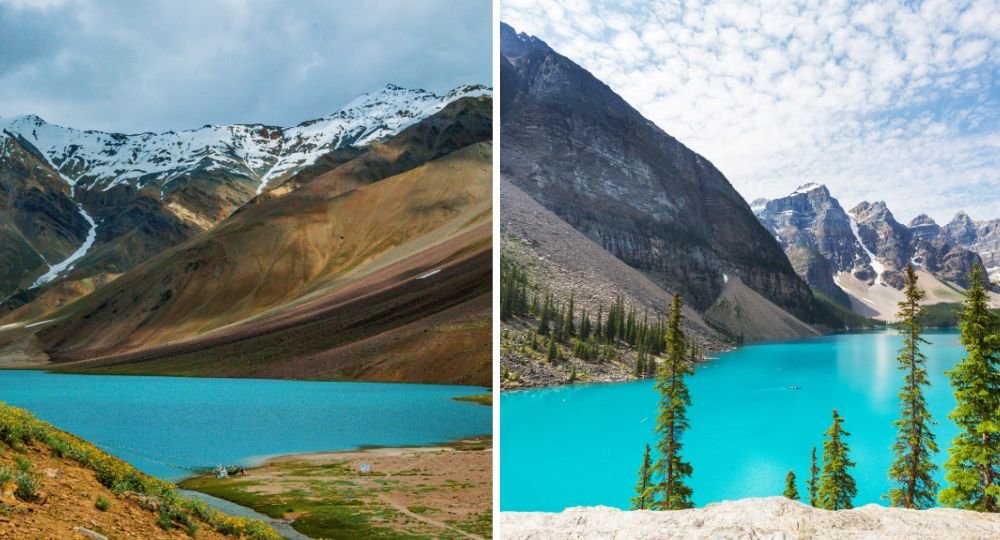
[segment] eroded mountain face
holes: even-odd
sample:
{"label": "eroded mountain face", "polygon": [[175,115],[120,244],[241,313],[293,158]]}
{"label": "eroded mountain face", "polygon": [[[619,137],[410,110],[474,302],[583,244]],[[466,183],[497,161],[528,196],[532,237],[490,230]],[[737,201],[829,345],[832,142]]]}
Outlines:
{"label": "eroded mountain face", "polygon": [[[778,239],[796,270],[811,286],[826,293],[846,305],[844,292],[835,281],[837,272],[847,272],[870,286],[883,284],[899,290],[903,288],[902,270],[909,264],[922,268],[947,281],[967,286],[967,276],[973,265],[985,262],[973,247],[979,229],[989,232],[988,225],[978,226],[961,213],[952,224],[942,228],[926,215],[917,216],[908,226],[898,222],[884,202],[862,202],[846,213],[824,185],[806,184],[787,196],[771,200],[759,199],[753,202],[752,207],[759,220]],[[965,241],[964,247],[957,239]]]}
{"label": "eroded mountain face", "polygon": [[78,281],[97,275],[117,275],[193,236],[210,229],[256,197],[302,173],[300,182],[328,171],[361,153],[356,150],[395,134],[462,97],[489,94],[484,86],[462,86],[442,95],[390,86],[360,97],[333,114],[288,128],[260,125],[208,125],[196,130],[130,135],[79,130],[50,124],[34,115],[0,119],[0,233],[6,240],[0,250],[0,310],[8,311],[30,302],[58,280]]}
{"label": "eroded mountain face", "polygon": [[516,33],[510,26],[501,25],[501,172],[526,193],[618,258],[649,275],[665,289],[679,291],[692,306],[705,311],[719,296],[728,277],[735,276],[775,304],[805,319],[813,306],[809,288],[795,273],[778,244],[756,219],[744,200],[713,165],[650,122],[595,77],[536,38]]}

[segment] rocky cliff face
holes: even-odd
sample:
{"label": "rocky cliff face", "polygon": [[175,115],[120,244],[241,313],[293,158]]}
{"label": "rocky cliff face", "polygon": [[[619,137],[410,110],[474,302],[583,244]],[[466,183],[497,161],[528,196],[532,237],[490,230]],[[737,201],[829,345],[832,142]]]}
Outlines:
{"label": "rocky cliff face", "polygon": [[844,284],[839,282],[838,274],[845,273],[870,287],[887,286],[900,291],[903,287],[902,270],[911,263],[943,280],[967,287],[967,275],[974,265],[985,262],[973,248],[981,235],[985,240],[980,244],[989,246],[992,230],[988,223],[977,224],[962,213],[947,227],[940,227],[927,215],[919,215],[906,226],[897,221],[885,202],[863,202],[846,213],[824,185],[806,184],[787,196],[772,200],[760,199],[753,202],[752,207],[759,220],[780,242],[797,273],[813,287],[848,306]]}
{"label": "rocky cliff face", "polygon": [[501,172],[515,185],[613,255],[650,276],[659,286],[680,292],[691,306],[704,311],[720,296],[727,275],[736,277],[772,302],[802,318],[808,318],[814,306],[809,288],[795,273],[778,244],[757,221],[747,204],[712,164],[651,123],[598,79],[536,38],[515,32],[510,26],[501,25]]}

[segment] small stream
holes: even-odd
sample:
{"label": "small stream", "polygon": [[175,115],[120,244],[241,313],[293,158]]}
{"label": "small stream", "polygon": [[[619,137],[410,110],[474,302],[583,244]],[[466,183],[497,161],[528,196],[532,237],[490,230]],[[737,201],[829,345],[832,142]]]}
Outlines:
{"label": "small stream", "polygon": [[280,534],[289,540],[313,540],[309,537],[304,535],[293,529],[289,522],[281,519],[275,519],[244,506],[200,492],[178,488],[179,493],[186,497],[202,500],[210,506],[232,516],[243,517],[263,521],[269,524]]}

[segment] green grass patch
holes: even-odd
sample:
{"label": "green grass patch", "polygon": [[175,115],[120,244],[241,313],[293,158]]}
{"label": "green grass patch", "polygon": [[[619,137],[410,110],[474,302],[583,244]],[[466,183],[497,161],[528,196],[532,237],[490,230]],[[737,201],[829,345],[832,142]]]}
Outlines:
{"label": "green grass patch", "polygon": [[492,406],[493,402],[493,396],[491,392],[487,394],[483,394],[466,396],[462,396],[451,398],[456,401],[461,401],[470,402],[486,406]]}

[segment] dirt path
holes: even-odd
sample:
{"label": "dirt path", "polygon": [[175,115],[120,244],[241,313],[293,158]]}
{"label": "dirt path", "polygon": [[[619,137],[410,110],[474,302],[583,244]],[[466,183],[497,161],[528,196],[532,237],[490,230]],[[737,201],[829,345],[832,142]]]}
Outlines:
{"label": "dirt path", "polygon": [[404,506],[392,500],[384,494],[379,494],[378,497],[381,501],[391,506],[401,513],[411,518],[434,526],[452,531],[470,539],[479,540],[485,540],[484,537],[472,534],[438,520],[415,513]]}

